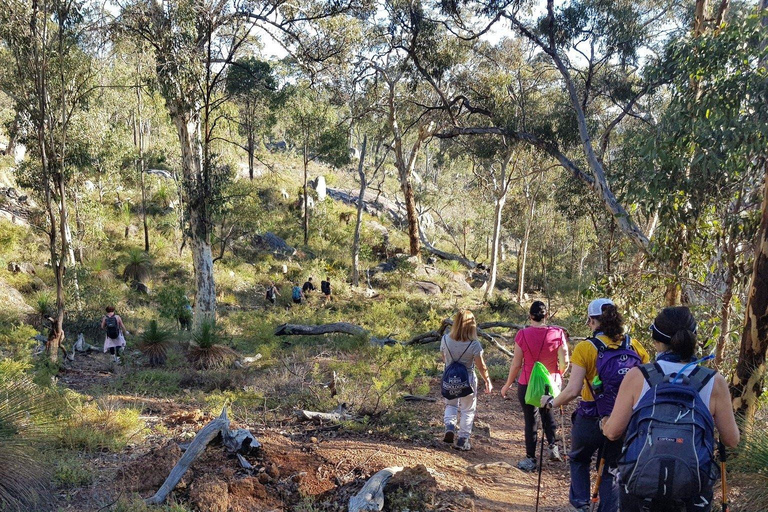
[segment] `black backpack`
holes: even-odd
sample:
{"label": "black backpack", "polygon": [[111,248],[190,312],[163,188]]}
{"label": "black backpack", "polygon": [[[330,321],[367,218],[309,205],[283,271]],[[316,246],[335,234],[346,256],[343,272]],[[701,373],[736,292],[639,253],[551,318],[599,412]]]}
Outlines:
{"label": "black backpack", "polygon": [[107,336],[111,339],[118,339],[120,332],[117,318],[116,314],[111,316],[107,316],[106,319],[105,324]]}
{"label": "black backpack", "polygon": [[275,296],[274,289],[274,287],[269,287],[266,292],[266,297],[268,300],[272,300]]}

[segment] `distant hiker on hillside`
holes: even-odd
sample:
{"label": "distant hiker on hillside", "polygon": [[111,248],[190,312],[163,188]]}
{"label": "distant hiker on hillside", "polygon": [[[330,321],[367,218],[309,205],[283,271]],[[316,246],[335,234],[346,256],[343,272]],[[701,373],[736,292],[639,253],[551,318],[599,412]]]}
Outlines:
{"label": "distant hiker on hillside", "polygon": [[566,372],[569,362],[569,357],[565,331],[558,327],[546,325],[547,307],[542,301],[534,301],[529,310],[531,325],[519,331],[515,338],[514,356],[506,383],[500,392],[505,399],[508,391],[519,374],[517,395],[524,413],[525,427],[526,458],[518,463],[518,468],[524,471],[532,471],[536,469],[537,424],[537,412],[542,422],[549,448],[549,460],[562,461],[558,447],[555,443],[556,426],[551,409],[537,408],[525,402],[530,377],[535,363],[539,361],[547,368],[558,385],[562,388],[562,374]]}
{"label": "distant hiker on hillside", "polygon": [[[739,442],[740,435],[734,416],[727,382],[716,370],[698,366],[695,355],[697,347],[696,320],[687,307],[667,307],[659,313],[649,328],[657,353],[656,362],[631,369],[622,383],[610,418],[603,424],[603,432],[609,439],[619,440],[627,430],[626,446],[619,464],[621,483],[621,512],[639,512],[647,510],[662,512],[679,510],[708,512],[712,509],[713,489],[717,472],[717,462],[714,456],[714,426],[718,430],[721,443],[734,448]],[[643,433],[651,430],[651,423],[655,430],[652,438]]]}
{"label": "distant hiker on hillside", "polygon": [[331,299],[331,288],[330,277],[326,277],[326,279],[322,281],[321,282],[321,290],[323,294],[324,298],[324,302],[329,302]]}
{"label": "distant hiker on hillside", "polygon": [[301,287],[298,286],[298,283],[294,283],[292,289],[292,297],[293,303],[298,304],[302,304],[302,302],[304,298],[305,297]]}
{"label": "distant hiker on hillside", "polygon": [[454,447],[459,450],[470,450],[469,438],[472,430],[476,408],[478,387],[475,366],[479,368],[485,384],[485,393],[490,393],[493,388],[487,368],[483,358],[483,348],[478,340],[476,320],[473,314],[468,310],[462,310],[455,315],[450,333],[442,337],[440,349],[446,367],[442,379],[442,394],[446,399],[444,418],[445,432],[443,441],[453,444],[458,422],[458,438]]}
{"label": "distant hiker on hillside", "polygon": [[316,290],[315,286],[312,282],[312,277],[310,276],[307,281],[303,284],[302,289],[303,294],[307,297],[308,297],[310,293]]}
{"label": "distant hiker on hillside", "polygon": [[193,310],[188,298],[184,295],[184,303],[181,309],[178,314],[178,320],[181,330],[190,330],[193,316]]}
{"label": "distant hiker on hillside", "polygon": [[106,306],[106,314],[102,319],[100,327],[106,331],[106,335],[104,345],[104,352],[109,352],[113,357],[113,361],[118,363],[121,362],[120,357],[126,344],[125,336],[130,334],[126,329],[120,316],[115,314],[115,308],[112,306]]}
{"label": "distant hiker on hillside", "polygon": [[266,289],[266,298],[273,306],[276,302],[276,297],[280,296],[278,289],[273,282],[269,282]]}
{"label": "distant hiker on hillside", "polygon": [[587,324],[593,332],[592,336],[575,347],[571,360],[570,378],[567,385],[556,398],[544,394],[541,399],[541,407],[556,408],[568,403],[580,395],[582,399],[572,417],[572,445],[569,457],[571,482],[569,500],[576,511],[589,511],[590,495],[590,468],[593,455],[597,450],[603,472],[597,476],[600,481],[598,512],[616,512],[618,508],[619,491],[616,467],[620,445],[607,442],[600,429],[600,418],[610,415],[620,383],[629,369],[649,361],[649,356],[643,347],[624,333],[624,321],[611,299],[599,298],[589,303]]}

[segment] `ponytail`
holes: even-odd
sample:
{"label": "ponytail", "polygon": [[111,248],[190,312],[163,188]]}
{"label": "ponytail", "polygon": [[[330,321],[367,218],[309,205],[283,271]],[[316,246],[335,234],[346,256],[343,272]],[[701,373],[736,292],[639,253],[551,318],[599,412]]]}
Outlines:
{"label": "ponytail", "polygon": [[669,350],[680,357],[681,361],[690,361],[694,356],[697,348],[696,321],[687,307],[666,307],[658,314],[651,326],[652,339],[670,346]]}
{"label": "ponytail", "polygon": [[611,304],[606,304],[602,306],[602,314],[597,318],[600,323],[600,330],[605,335],[615,342],[621,342],[624,338],[624,320],[618,311],[615,305]]}

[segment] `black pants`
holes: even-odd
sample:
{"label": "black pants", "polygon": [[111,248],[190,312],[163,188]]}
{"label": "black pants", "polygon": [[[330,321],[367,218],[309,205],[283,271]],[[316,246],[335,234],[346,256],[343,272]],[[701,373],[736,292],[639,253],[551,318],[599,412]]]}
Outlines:
{"label": "black pants", "polygon": [[541,418],[545,434],[549,445],[554,445],[555,439],[556,426],[552,412],[550,409],[537,408],[526,403],[525,398],[527,388],[527,384],[518,384],[517,389],[517,394],[524,413],[525,427],[524,431],[525,435],[526,457],[536,459],[536,450],[538,431],[538,423],[536,418],[537,412]]}
{"label": "black pants", "polygon": [[621,512],[710,512],[712,508],[713,492],[711,488],[697,499],[686,502],[679,503],[657,500],[645,501],[629,495],[625,493],[622,486],[620,497]]}
{"label": "black pants", "polygon": [[111,355],[121,355],[123,351],[123,347],[110,347],[108,350]]}

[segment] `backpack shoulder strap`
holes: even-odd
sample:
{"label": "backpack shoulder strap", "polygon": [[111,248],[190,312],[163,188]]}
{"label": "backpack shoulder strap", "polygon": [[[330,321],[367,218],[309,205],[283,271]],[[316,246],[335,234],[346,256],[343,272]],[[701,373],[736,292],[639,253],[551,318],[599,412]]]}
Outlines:
{"label": "backpack shoulder strap", "polygon": [[622,343],[621,348],[627,350],[634,350],[634,347],[632,346],[631,339],[629,335],[630,334],[625,334],[625,337],[623,342]]}
{"label": "backpack shoulder strap", "polygon": [[595,336],[594,336],[586,338],[595,346],[599,353],[604,352],[607,348],[607,347],[604,342]]}
{"label": "backpack shoulder strap", "polygon": [[688,376],[690,384],[697,392],[701,391],[715,375],[717,371],[713,369],[697,366]]}
{"label": "backpack shoulder strap", "polygon": [[648,383],[650,387],[654,387],[662,383],[665,375],[663,370],[658,363],[649,363],[638,366],[645,379]]}
{"label": "backpack shoulder strap", "polygon": [[448,352],[451,359],[451,362],[448,364],[451,364],[456,361],[455,360],[453,357],[449,347],[447,341],[446,342],[447,335],[443,335],[442,342]]}

